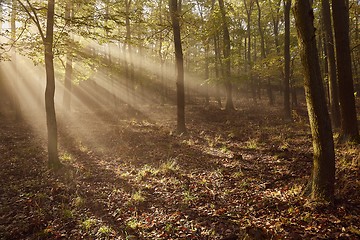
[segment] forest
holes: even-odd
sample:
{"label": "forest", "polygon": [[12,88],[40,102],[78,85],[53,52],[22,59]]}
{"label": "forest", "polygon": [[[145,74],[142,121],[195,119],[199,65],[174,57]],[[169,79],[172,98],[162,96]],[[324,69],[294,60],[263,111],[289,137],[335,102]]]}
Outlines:
{"label": "forest", "polygon": [[118,0],[0,0],[0,239],[212,239],[225,240],[248,239],[360,239],[360,26],[360,0],[354,0]]}

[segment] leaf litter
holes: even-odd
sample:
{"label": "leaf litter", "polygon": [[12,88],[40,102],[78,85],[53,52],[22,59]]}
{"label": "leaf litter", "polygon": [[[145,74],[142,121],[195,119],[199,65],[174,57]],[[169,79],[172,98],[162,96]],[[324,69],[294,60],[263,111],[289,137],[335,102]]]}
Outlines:
{"label": "leaf litter", "polygon": [[360,237],[360,218],[359,147],[352,145],[337,145],[337,172],[336,201],[334,206],[312,206],[301,193],[309,177],[312,161],[309,128],[305,121],[286,122],[280,118],[280,110],[276,108],[265,109],[260,106],[243,107],[230,114],[215,108],[206,109],[195,105],[187,108],[189,134],[179,136],[173,133],[175,120],[162,113],[175,111],[175,106],[152,107],[150,112],[145,105],[141,109],[145,114],[138,114],[126,109],[109,114],[96,113],[103,116],[100,125],[95,113],[74,112],[71,118],[59,118],[59,128],[60,156],[65,167],[59,172],[51,172],[46,167],[45,139],[25,123],[16,123],[1,118],[0,149],[2,164],[0,172],[1,187],[0,192],[0,239],[215,239],[355,239]]}

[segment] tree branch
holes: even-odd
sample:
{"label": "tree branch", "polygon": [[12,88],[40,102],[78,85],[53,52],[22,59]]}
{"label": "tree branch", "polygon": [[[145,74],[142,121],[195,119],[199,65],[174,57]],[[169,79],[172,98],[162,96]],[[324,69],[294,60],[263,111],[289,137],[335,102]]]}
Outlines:
{"label": "tree branch", "polygon": [[32,6],[29,0],[26,0],[31,9],[34,14],[34,16],[32,15],[30,11],[21,0],[17,0],[22,7],[26,12],[31,19],[35,24],[37,27],[43,41],[44,43],[45,41],[45,37],[40,25],[40,23],[35,11]]}

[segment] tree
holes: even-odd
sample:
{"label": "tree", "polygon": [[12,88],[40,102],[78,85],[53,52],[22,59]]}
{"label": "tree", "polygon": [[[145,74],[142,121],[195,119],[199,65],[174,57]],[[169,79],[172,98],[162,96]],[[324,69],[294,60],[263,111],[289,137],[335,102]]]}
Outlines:
{"label": "tree", "polygon": [[[65,87],[63,99],[64,108],[67,110],[70,110],[71,104],[71,100],[72,82],[72,78],[73,66],[72,68],[73,60],[73,55],[71,49],[72,41],[72,37],[69,36],[70,39],[67,42],[66,64],[65,67],[65,78],[64,85]],[[66,24],[68,27],[71,23],[72,6],[72,2],[71,0],[67,0],[65,10],[65,18]]]}
{"label": "tree", "polygon": [[322,0],[321,2],[322,6],[321,11],[322,9],[322,19],[325,37],[325,44],[327,59],[328,76],[330,99],[331,113],[332,123],[334,128],[340,128],[340,111],[339,107],[338,86],[336,74],[336,67],[333,36],[331,21],[331,17],[329,0]]}
{"label": "tree", "polygon": [[339,95],[341,118],[341,140],[360,141],[359,133],[358,129],[355,102],[353,80],[351,62],[349,31],[349,10],[344,0],[332,0],[333,19],[336,48],[336,58],[339,88]]}
{"label": "tree", "polygon": [[125,54],[128,53],[128,56],[127,61],[129,61],[125,63],[126,71],[127,83],[127,87],[128,101],[129,105],[133,105],[135,102],[133,96],[129,96],[134,94],[135,87],[134,78],[134,68],[131,43],[132,39],[131,38],[131,24],[130,22],[131,18],[130,14],[131,10],[132,0],[125,0],[125,19],[126,33],[124,49],[127,47],[127,52],[125,49]]}
{"label": "tree", "polygon": [[254,4],[254,1],[252,0],[248,3],[248,0],[244,0],[244,6],[246,11],[247,21],[246,23],[247,27],[247,49],[246,56],[247,62],[245,66],[248,73],[248,75],[250,82],[252,94],[254,101],[256,101],[256,96],[255,85],[253,77],[251,72],[252,70],[251,51],[251,16]]}
{"label": "tree", "polygon": [[172,23],[173,35],[174,39],[175,55],[176,64],[177,68],[177,79],[176,83],[177,89],[177,129],[178,133],[186,133],[185,118],[185,103],[184,80],[184,68],[183,55],[181,38],[180,27],[180,20],[179,22],[180,14],[180,7],[177,0],[170,0],[169,5],[170,12]]}
{"label": "tree", "polygon": [[54,63],[53,60],[54,57],[53,52],[54,21],[55,0],[48,0],[47,7],[46,34],[44,33],[35,8],[31,4],[28,0],[26,1],[28,5],[27,6],[20,0],[18,0],[19,3],[29,16],[35,24],[38,30],[42,40],[44,47],[45,68],[46,72],[46,78],[45,101],[46,116],[48,139],[48,163],[51,168],[57,168],[61,166],[60,160],[59,160],[58,155],[57,126],[56,115],[54,103],[55,85]]}
{"label": "tree", "polygon": [[320,200],[333,201],[334,195],[335,169],[335,161],[334,146],[330,118],[327,109],[325,94],[320,71],[320,67],[318,57],[318,51],[316,46],[315,29],[313,23],[314,18],[312,9],[310,5],[309,1],[295,0],[294,11],[302,62],[304,70],[304,84],[310,124],[313,141],[313,164],[311,184],[311,198],[315,200]]}
{"label": "tree", "polygon": [[11,40],[12,44],[11,57],[12,65],[14,69],[15,74],[14,79],[10,82],[9,86],[12,91],[11,97],[12,107],[14,108],[15,118],[16,122],[21,120],[21,110],[20,101],[17,92],[18,92],[17,88],[18,88],[17,83],[19,80],[19,74],[17,64],[17,56],[15,44],[16,42],[16,32],[17,4],[16,0],[12,0],[11,18],[10,22],[11,28]]}
{"label": "tree", "polygon": [[284,53],[284,57],[285,65],[284,74],[285,72],[283,88],[284,86],[284,114],[286,119],[291,119],[290,98],[290,18],[291,0],[286,0],[285,3],[285,9],[284,13],[285,23],[285,32]]}
{"label": "tree", "polygon": [[224,2],[223,0],[218,0],[222,19],[223,39],[223,43],[224,67],[225,86],[226,90],[226,102],[225,109],[228,111],[234,110],[234,107],[232,97],[232,92],[231,73],[231,69],[230,54],[231,52],[230,37],[227,20],[226,17],[226,13],[225,9]]}

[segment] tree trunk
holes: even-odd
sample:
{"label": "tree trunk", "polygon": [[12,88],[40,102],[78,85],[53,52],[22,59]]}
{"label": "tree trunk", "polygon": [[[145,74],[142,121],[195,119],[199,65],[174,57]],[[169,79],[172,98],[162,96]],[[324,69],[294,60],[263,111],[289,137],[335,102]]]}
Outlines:
{"label": "tree trunk", "polygon": [[47,122],[48,138],[48,162],[50,167],[58,168],[61,164],[58,157],[57,140],[57,126],[55,108],[54,104],[55,84],[55,79],[53,59],[53,38],[54,16],[54,10],[55,0],[48,0],[47,24],[46,27],[46,38],[44,39],[45,53],[46,82],[45,97],[46,118]]}
{"label": "tree trunk", "polygon": [[262,59],[266,58],[265,45],[265,41],[263,29],[261,23],[261,19],[262,17],[261,12],[261,8],[259,2],[259,0],[256,0],[256,2],[258,10],[258,27],[260,36],[261,50],[261,57]]}
{"label": "tree trunk", "polygon": [[311,186],[311,198],[314,200],[323,200],[332,202],[334,198],[335,166],[335,159],[333,139],[330,119],[327,108],[323,84],[321,77],[318,53],[316,45],[315,30],[313,23],[314,16],[309,1],[295,0],[294,12],[296,25],[298,34],[299,44],[302,62],[304,69],[304,81],[307,105],[312,136],[314,153]]}
{"label": "tree trunk", "polygon": [[[214,44],[215,62],[215,76],[217,82],[218,80],[219,80],[220,76],[219,66],[220,64],[220,53],[219,49],[218,36],[214,36]],[[220,92],[219,86],[218,82],[217,83],[216,81],[215,86],[216,90],[215,91],[215,97],[219,107],[221,110],[222,106]]]}
{"label": "tree trunk", "polygon": [[[275,7],[276,7],[275,12],[272,11],[273,30],[274,36],[274,40],[276,51],[279,56],[280,52],[279,35],[279,29],[280,15],[279,17],[280,8],[282,0],[277,0]],[[273,4],[272,2],[271,4]]]}
{"label": "tree trunk", "polygon": [[[163,47],[164,37],[162,30],[159,34],[159,46],[158,53],[160,60],[160,72],[161,92],[161,104],[165,104],[165,101],[167,97],[167,92],[166,87],[167,89],[166,83],[164,77],[164,62],[165,62],[162,50]],[[164,1],[160,0],[158,4],[159,10],[159,20],[160,26],[163,26],[163,19],[162,6],[163,2]]]}
{"label": "tree trunk", "polygon": [[322,17],[323,25],[325,36],[325,44],[327,59],[327,63],[328,75],[330,99],[331,113],[332,123],[334,128],[340,128],[340,113],[339,104],[338,87],[336,75],[336,67],[333,36],[332,28],[331,23],[331,17],[329,0],[322,0]]}
{"label": "tree trunk", "polygon": [[209,104],[209,86],[208,81],[210,76],[209,61],[209,45],[208,38],[205,43],[205,81],[204,85],[205,87],[205,106],[208,106]]}
{"label": "tree trunk", "polygon": [[130,14],[130,9],[132,1],[133,0],[127,0],[125,1],[126,13],[125,22],[126,30],[125,47],[124,45],[125,51],[126,56],[127,54],[127,62],[125,63],[127,76],[127,85],[128,103],[131,107],[135,102],[134,95],[135,86],[134,71],[134,67],[131,46],[131,35]]}
{"label": "tree trunk", "polygon": [[177,0],[170,0],[170,12],[172,23],[173,32],[174,38],[175,51],[175,55],[177,70],[177,79],[176,83],[177,89],[177,130],[180,134],[186,132],[185,119],[185,103],[184,80],[184,68],[183,57],[181,37],[179,20],[180,16],[179,8]]}
{"label": "tree trunk", "polygon": [[247,60],[246,66],[247,70],[248,78],[250,82],[251,91],[253,100],[256,102],[256,94],[255,83],[251,72],[252,68],[251,55],[251,15],[253,4],[253,0],[250,1],[250,6],[248,6],[247,1],[248,0],[244,0],[244,4],[247,16],[247,40],[248,38],[247,45],[247,50],[246,54],[247,56],[246,60]]}
{"label": "tree trunk", "polygon": [[341,139],[347,141],[360,141],[359,136],[355,103],[353,80],[351,62],[349,32],[349,10],[344,0],[332,0],[333,19],[336,45],[336,57],[338,77],[339,87],[339,95],[341,118]]}
{"label": "tree trunk", "polygon": [[232,93],[231,72],[230,52],[231,48],[230,43],[230,38],[227,21],[225,8],[223,0],[219,0],[219,5],[222,18],[223,38],[224,47],[223,45],[224,65],[224,72],[226,95],[226,101],[225,110],[230,111],[235,110],[232,97]]}
{"label": "tree trunk", "polygon": [[[72,63],[73,65],[72,44],[72,38],[71,36],[67,43],[66,63],[65,70],[65,77],[64,86],[65,86],[63,98],[64,109],[68,111],[70,111],[71,107],[71,102],[72,82],[72,74],[73,70]],[[66,4],[65,13],[65,18],[66,24],[68,27],[71,23],[72,0],[68,0]]]}
{"label": "tree trunk", "polygon": [[[14,80],[13,78],[11,82],[10,80],[11,97],[11,101],[14,111],[15,118],[16,122],[21,120],[21,111],[20,100],[18,94],[18,87],[17,85],[20,77],[19,74],[17,66],[16,46],[11,52],[11,60],[14,67]],[[12,1],[11,20],[11,38],[12,44],[14,43],[15,45],[16,37],[16,28],[17,8],[17,2],[18,1],[14,0]]]}
{"label": "tree trunk", "polygon": [[284,13],[285,23],[285,31],[284,52],[284,56],[285,66],[284,73],[285,73],[283,86],[284,88],[284,115],[285,119],[291,119],[290,97],[290,18],[291,0],[286,0],[285,5]]}

